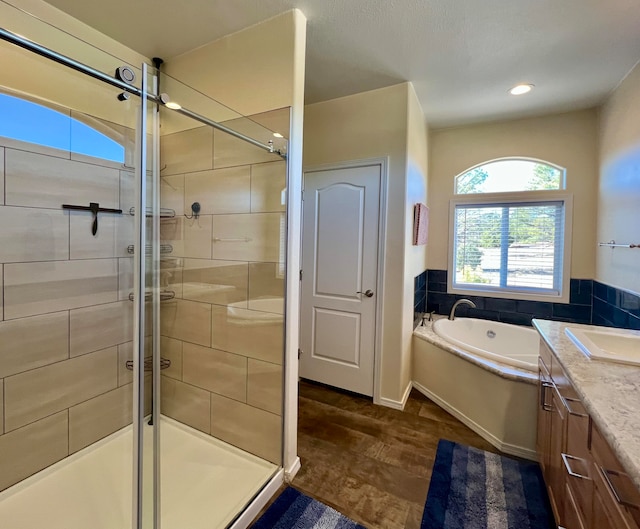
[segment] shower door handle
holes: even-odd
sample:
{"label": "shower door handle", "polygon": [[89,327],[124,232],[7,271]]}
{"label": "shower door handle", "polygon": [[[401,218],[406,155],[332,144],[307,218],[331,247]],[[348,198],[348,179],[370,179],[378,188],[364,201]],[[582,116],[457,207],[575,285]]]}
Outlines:
{"label": "shower door handle", "polygon": [[358,291],[355,293],[359,294],[363,294],[367,297],[369,298],[373,296],[374,294],[374,292],[370,289],[367,290],[363,292],[362,291]]}

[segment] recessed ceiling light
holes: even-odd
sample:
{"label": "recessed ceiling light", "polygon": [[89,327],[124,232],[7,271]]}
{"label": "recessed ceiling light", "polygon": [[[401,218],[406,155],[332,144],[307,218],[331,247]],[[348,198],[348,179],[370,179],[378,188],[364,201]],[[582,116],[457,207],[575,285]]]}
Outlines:
{"label": "recessed ceiling light", "polygon": [[283,135],[277,132],[274,132],[273,135],[274,137],[279,138],[283,138]]}
{"label": "recessed ceiling light", "polygon": [[509,92],[512,95],[521,95],[525,94],[529,92],[533,89],[534,85],[532,84],[519,84],[510,89]]}

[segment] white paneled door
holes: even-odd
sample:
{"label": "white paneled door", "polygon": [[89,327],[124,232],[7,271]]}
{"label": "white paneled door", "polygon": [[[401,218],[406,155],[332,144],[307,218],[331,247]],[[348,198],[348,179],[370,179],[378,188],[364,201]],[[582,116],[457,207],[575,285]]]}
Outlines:
{"label": "white paneled door", "polygon": [[380,164],[367,166],[322,170],[306,172],[304,178],[302,276],[302,290],[300,342],[302,351],[300,359],[300,376],[309,379],[369,396],[373,396],[376,311],[381,169]]}

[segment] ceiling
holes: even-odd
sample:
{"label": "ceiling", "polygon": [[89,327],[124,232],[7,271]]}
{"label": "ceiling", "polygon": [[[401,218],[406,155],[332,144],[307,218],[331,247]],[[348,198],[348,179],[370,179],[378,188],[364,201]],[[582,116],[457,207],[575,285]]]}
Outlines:
{"label": "ceiling", "polygon": [[[566,111],[599,105],[640,59],[640,3],[636,0],[227,0],[111,0],[105,2],[69,0],[47,0],[52,4],[148,57],[172,57],[297,6],[307,15],[306,103],[313,103],[407,81],[412,81],[430,127],[435,128]],[[506,91],[519,82],[536,84],[532,93],[515,98]],[[255,50],[268,60],[268,50]]]}

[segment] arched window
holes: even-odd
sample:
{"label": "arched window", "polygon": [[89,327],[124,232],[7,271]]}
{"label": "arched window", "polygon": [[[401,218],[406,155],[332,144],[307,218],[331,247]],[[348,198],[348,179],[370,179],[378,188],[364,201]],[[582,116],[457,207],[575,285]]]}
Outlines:
{"label": "arched window", "polygon": [[540,190],[559,190],[565,188],[565,170],[555,165],[538,160],[528,159],[499,159],[476,166],[455,177],[455,194],[489,193],[496,192],[514,192]]}
{"label": "arched window", "polygon": [[0,136],[113,161],[123,163],[125,159],[125,149],[121,144],[79,120],[36,102],[0,92]]}
{"label": "arched window", "polygon": [[455,198],[451,201],[450,214],[449,291],[453,293],[481,295],[519,299],[568,301],[569,287],[571,196],[561,191],[565,188],[565,170],[557,165],[539,160],[515,158],[488,161],[465,171],[455,178]]}

